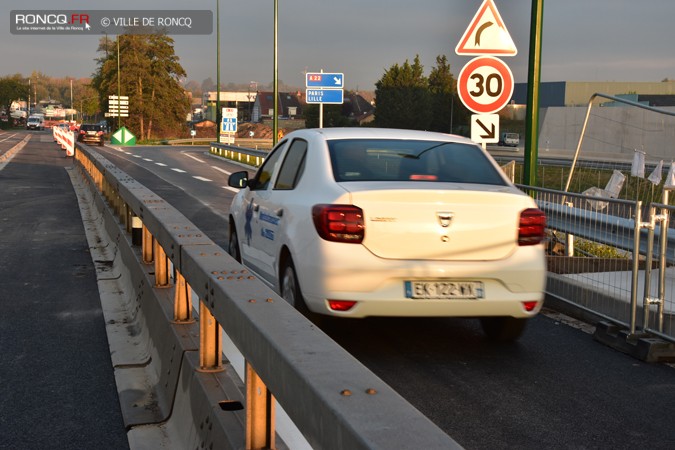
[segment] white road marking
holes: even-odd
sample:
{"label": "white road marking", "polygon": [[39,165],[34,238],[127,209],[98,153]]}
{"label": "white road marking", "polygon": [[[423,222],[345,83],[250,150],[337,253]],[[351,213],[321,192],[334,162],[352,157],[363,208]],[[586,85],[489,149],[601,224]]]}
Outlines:
{"label": "white road marking", "polygon": [[193,159],[196,161],[201,162],[199,163],[204,163],[204,161],[198,158],[186,153],[183,153],[184,155]]}
{"label": "white road marking", "polygon": [[167,167],[167,165],[163,163],[158,162],[154,163],[159,166],[166,167]]}
{"label": "white road marking", "polygon": [[153,162],[153,161],[152,159],[144,158],[143,159],[143,160],[149,162]]}
{"label": "white road marking", "polygon": [[223,189],[226,189],[231,191],[235,193],[237,193],[239,190],[235,188],[233,188],[229,186],[222,186]]}
{"label": "white road marking", "polygon": [[228,175],[231,175],[231,172],[227,171],[216,166],[210,166],[214,169]]}
{"label": "white road marking", "polygon": [[143,158],[139,155],[131,154],[133,155],[131,156],[138,158]]}
{"label": "white road marking", "polygon": [[214,180],[210,180],[210,179],[199,176],[194,176],[192,177],[198,180],[209,182],[213,181]]}
{"label": "white road marking", "polygon": [[181,173],[185,173],[187,172],[181,169],[176,168],[172,168],[171,170]]}

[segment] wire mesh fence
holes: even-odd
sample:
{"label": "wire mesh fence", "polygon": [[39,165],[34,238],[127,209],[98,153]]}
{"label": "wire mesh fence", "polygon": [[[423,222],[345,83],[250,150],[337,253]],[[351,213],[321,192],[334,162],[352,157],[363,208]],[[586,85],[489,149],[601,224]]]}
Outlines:
{"label": "wire mesh fence", "polygon": [[657,203],[646,208],[640,200],[631,201],[597,196],[587,193],[575,193],[520,186],[524,190],[534,196],[540,208],[546,212],[549,237],[547,245],[548,281],[546,290],[548,294],[608,320],[628,327],[634,332],[638,329],[651,331],[675,341],[675,326],[672,315],[675,293],[675,240],[669,242],[669,236],[675,236],[675,229],[668,233],[668,220],[672,207]]}

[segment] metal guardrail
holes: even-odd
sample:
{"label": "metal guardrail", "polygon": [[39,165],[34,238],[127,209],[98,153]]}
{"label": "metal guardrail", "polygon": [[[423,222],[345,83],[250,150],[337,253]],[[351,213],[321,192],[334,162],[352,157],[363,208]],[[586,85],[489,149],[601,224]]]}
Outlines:
{"label": "metal guardrail", "polygon": [[[133,306],[134,302],[148,294],[148,285],[132,273],[138,292],[127,292],[126,296],[133,307],[151,316],[146,318],[151,330],[165,330],[151,337],[162,366],[159,374],[174,414],[189,414],[186,420],[172,421],[180,430],[186,448],[276,448],[274,403],[278,401],[312,447],[328,449],[449,449],[461,447],[381,380],[254,277],[169,204],[131,178],[93,150],[78,143],[75,160],[87,179],[107,201],[107,212],[126,237],[130,236],[143,263],[153,265],[154,289],[166,296],[173,290],[173,317],[163,317],[167,306]],[[208,385],[218,384],[217,379],[193,378],[199,375],[221,373],[224,369],[221,345],[224,330],[246,359],[244,443],[237,441],[236,436],[214,442],[214,436],[223,436],[222,423],[232,422],[228,398],[216,399],[209,405]],[[180,348],[186,331],[182,327],[192,322],[191,292],[199,297],[199,329],[198,358],[190,356],[190,348]],[[198,383],[200,387],[188,398],[177,394]],[[171,278],[171,264],[176,276]],[[189,362],[198,366],[190,370]]]}
{"label": "metal guardrail", "polygon": [[[675,233],[669,233],[669,215],[674,208],[663,204],[652,204],[643,209],[642,202],[592,197],[586,195],[525,186],[518,187],[534,195],[538,205],[547,215],[547,227],[551,233],[548,258],[549,272],[547,289],[548,293],[588,311],[601,318],[628,327],[630,337],[642,332],[647,332],[675,343],[675,321],[673,317],[675,290],[669,268],[675,265]],[[656,283],[658,292],[651,288],[653,271],[658,271]],[[648,211],[646,220],[642,221],[643,211]],[[671,286],[666,286],[666,280],[671,278]],[[668,194],[666,190],[664,203]]]}
{"label": "metal guardrail", "polygon": [[213,142],[210,145],[210,153],[217,156],[222,157],[235,162],[255,167],[260,167],[269,153],[267,150],[261,150]]}

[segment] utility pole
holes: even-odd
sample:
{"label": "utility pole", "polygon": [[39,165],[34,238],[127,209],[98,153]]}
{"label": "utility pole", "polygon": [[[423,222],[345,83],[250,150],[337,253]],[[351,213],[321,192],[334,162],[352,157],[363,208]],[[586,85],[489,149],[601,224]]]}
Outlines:
{"label": "utility pole", "polygon": [[539,126],[539,89],[541,77],[542,24],[543,20],[543,0],[532,0],[530,45],[529,52],[527,105],[526,122],[526,138],[524,156],[524,183],[530,186],[536,186],[537,182],[537,173]]}
{"label": "utility pole", "polygon": [[279,95],[278,90],[278,49],[277,45],[278,29],[278,0],[274,0],[274,53],[273,62],[274,66],[273,81],[273,88],[274,104],[273,111],[274,115],[273,120],[273,146],[278,142],[278,99]]}
{"label": "utility pole", "polygon": [[215,117],[216,121],[216,141],[220,143],[220,138],[221,114],[222,114],[220,104],[220,33],[220,29],[219,22],[220,24],[219,5],[219,0],[217,0],[217,7],[216,12],[217,18],[216,22],[217,34],[217,55],[216,59],[217,63],[216,99],[216,113]]}

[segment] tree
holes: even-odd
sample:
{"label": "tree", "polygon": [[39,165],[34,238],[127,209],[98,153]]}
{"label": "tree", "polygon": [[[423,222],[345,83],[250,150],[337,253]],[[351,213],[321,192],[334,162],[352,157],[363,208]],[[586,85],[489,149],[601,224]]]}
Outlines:
{"label": "tree", "polygon": [[433,111],[430,131],[449,132],[451,128],[451,122],[454,121],[454,107],[453,103],[455,91],[455,81],[450,70],[450,66],[445,55],[436,57],[436,66],[431,71],[429,77],[429,86],[431,94],[431,106]]}
{"label": "tree", "polygon": [[0,78],[0,109],[4,109],[5,113],[9,115],[12,102],[18,100],[23,99],[27,100],[28,92],[28,83],[21,75],[17,74],[16,75],[8,76]]}
{"label": "tree", "polygon": [[[323,127],[327,128],[336,127],[344,127],[352,125],[351,121],[343,113],[343,105],[328,104],[323,106]],[[316,104],[309,104],[305,107],[304,112],[305,126],[308,128],[319,128],[319,119],[320,105]]]}
{"label": "tree", "polygon": [[[182,135],[187,132],[186,118],[190,110],[189,100],[179,81],[186,74],[174,52],[173,39],[163,34],[133,35],[124,34],[117,37],[115,41],[101,40],[99,50],[103,55],[97,59],[98,66],[92,80],[92,86],[98,93],[101,104],[107,104],[109,95],[118,95],[118,88],[121,95],[129,97],[129,117],[124,119],[125,125],[141,140],[147,140],[157,136]],[[120,81],[118,87],[118,44],[119,46],[119,77]]]}
{"label": "tree", "polygon": [[376,125],[381,127],[402,128],[425,130],[429,129],[432,119],[431,96],[429,89],[429,81],[423,74],[423,68],[417,54],[411,66],[407,59],[402,66],[395,64],[388,69],[383,76],[376,84],[376,98],[375,121]]}

